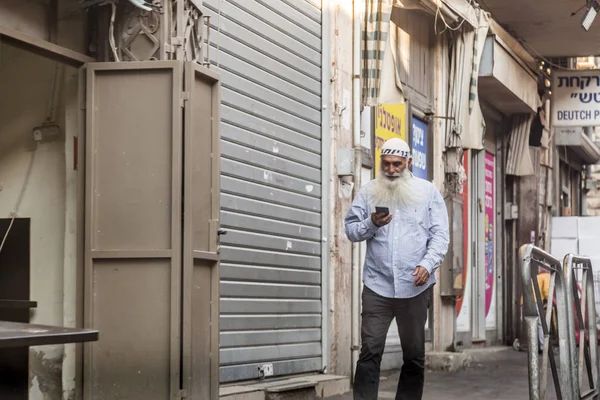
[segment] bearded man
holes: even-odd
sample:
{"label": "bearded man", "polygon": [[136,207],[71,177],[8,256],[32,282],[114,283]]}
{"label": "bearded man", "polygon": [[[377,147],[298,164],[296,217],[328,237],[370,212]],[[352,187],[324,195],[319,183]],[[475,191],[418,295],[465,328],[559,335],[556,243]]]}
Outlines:
{"label": "bearded man", "polygon": [[[424,379],[425,339],[425,325],[431,297],[431,288],[436,282],[434,273],[447,253],[449,241],[448,216],[444,201],[438,190],[430,182],[414,177],[409,169],[412,164],[411,152],[407,142],[396,138],[384,142],[381,153],[381,169],[379,177],[363,186],[357,195],[345,219],[345,228],[348,238],[353,242],[367,241],[367,252],[364,267],[363,278],[361,338],[362,346],[354,381],[354,400],[377,400],[381,364],[387,333],[392,320],[396,318],[403,354],[403,364],[395,400],[422,400]],[[386,207],[389,212],[376,212]]]}

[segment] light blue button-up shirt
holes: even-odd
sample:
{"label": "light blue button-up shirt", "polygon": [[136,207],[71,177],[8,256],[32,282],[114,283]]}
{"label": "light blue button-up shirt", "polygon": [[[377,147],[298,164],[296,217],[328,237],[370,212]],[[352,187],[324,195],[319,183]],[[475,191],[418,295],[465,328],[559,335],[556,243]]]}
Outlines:
{"label": "light blue button-up shirt", "polygon": [[[421,204],[401,205],[389,210],[393,214],[392,221],[387,225],[379,228],[371,221],[371,215],[377,205],[368,191],[374,180],[363,186],[357,195],[345,219],[345,228],[348,238],[353,242],[367,241],[367,250],[363,273],[363,283],[370,289],[381,296],[389,298],[409,298],[417,296],[436,282],[434,272],[442,262],[448,250],[449,239],[448,215],[444,200],[433,184],[423,179],[412,177],[418,186],[418,190],[425,194],[425,201]],[[413,273],[418,265],[427,269],[430,275],[429,281],[424,285],[419,287],[415,286]]]}

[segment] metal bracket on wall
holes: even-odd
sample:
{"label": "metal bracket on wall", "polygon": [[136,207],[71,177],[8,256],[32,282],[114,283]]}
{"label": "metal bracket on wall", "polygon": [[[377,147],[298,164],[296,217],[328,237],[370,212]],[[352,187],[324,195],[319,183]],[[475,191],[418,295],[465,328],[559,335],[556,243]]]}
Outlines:
{"label": "metal bracket on wall", "polygon": [[185,107],[185,103],[190,100],[190,93],[185,91],[183,92],[181,92],[181,106],[182,108]]}
{"label": "metal bracket on wall", "polygon": [[508,202],[509,203],[505,203],[504,214],[504,219],[508,221],[509,220],[515,220],[519,218],[519,206],[515,204]]}
{"label": "metal bracket on wall", "polygon": [[354,175],[355,169],[355,153],[354,149],[350,148],[337,148],[337,176],[347,176]]}
{"label": "metal bracket on wall", "polygon": [[372,150],[363,146],[361,148],[362,155],[361,153],[361,161],[362,167],[370,169],[373,169],[374,165],[374,158],[372,152]]}

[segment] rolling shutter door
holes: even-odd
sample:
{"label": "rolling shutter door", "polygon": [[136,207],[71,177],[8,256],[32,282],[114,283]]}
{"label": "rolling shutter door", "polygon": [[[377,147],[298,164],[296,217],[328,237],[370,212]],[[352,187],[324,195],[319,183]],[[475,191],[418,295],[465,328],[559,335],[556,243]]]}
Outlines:
{"label": "rolling shutter door", "polygon": [[220,380],[226,382],[259,378],[258,366],[272,363],[275,376],[321,370],[322,366],[321,351],[321,11],[317,2],[302,0],[204,0],[204,10],[210,17],[211,69],[217,69],[222,79],[221,227],[228,232],[221,239],[221,291]]}

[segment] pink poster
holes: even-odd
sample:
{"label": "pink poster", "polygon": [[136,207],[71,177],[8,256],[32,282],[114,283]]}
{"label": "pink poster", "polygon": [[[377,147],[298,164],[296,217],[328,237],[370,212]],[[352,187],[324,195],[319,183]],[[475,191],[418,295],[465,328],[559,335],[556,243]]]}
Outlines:
{"label": "pink poster", "polygon": [[[470,195],[469,190],[469,179],[467,178],[463,184],[463,190],[461,194],[463,201],[463,272],[461,278],[462,287],[464,291],[462,296],[458,296],[456,304],[456,316],[458,317],[461,311],[467,290],[467,279],[469,268],[468,269],[469,262],[468,255],[469,249],[468,245],[469,241],[469,199]],[[469,162],[470,154],[468,151],[464,151],[463,156],[463,166],[465,170],[465,174],[468,178],[470,171]]]}
{"label": "pink poster", "polygon": [[485,297],[486,301],[485,314],[487,318],[491,308],[494,291],[494,229],[495,214],[494,207],[494,182],[495,160],[494,155],[486,152],[485,157],[485,271]]}

